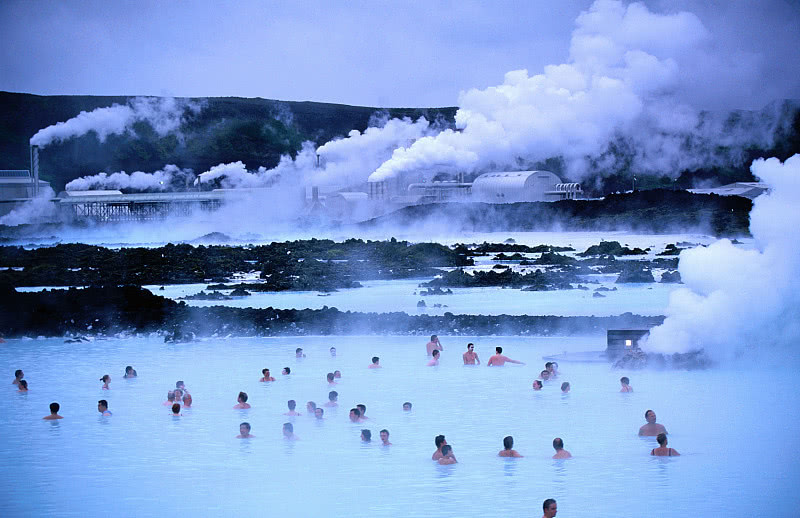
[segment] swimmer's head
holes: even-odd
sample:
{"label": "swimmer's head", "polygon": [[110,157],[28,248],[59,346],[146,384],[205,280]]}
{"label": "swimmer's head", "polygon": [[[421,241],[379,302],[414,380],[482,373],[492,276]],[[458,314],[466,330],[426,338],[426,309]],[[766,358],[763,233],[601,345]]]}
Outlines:
{"label": "swimmer's head", "polygon": [[435,438],[435,444],[437,448],[437,449],[441,449],[444,444],[446,444],[446,440],[444,435],[437,435]]}
{"label": "swimmer's head", "polygon": [[437,342],[438,340],[438,336],[436,335],[431,335],[430,341],[433,342]]}
{"label": "swimmer's head", "polygon": [[240,424],[240,434],[243,435],[249,435],[251,429],[251,425],[248,422],[244,422]]}
{"label": "swimmer's head", "polygon": [[545,365],[545,369],[551,372],[552,372],[553,368],[553,363],[548,361]]}
{"label": "swimmer's head", "polygon": [[55,402],[54,402],[49,405],[49,406],[51,414],[55,414],[60,410],[60,406],[59,403]]}
{"label": "swimmer's head", "polygon": [[621,378],[620,379],[620,383],[623,385],[629,385],[630,382],[628,377],[623,377]]}
{"label": "swimmer's head", "polygon": [[108,404],[107,400],[102,399],[98,401],[98,411],[103,412],[108,409]]}
{"label": "swimmer's head", "polygon": [[283,426],[283,435],[288,437],[292,435],[293,435],[293,427],[292,423],[284,423]]}
{"label": "swimmer's head", "polygon": [[546,499],[543,503],[543,509],[545,517],[555,517],[557,510],[557,504],[555,499]]}
{"label": "swimmer's head", "polygon": [[352,408],[349,413],[349,417],[351,421],[356,422],[360,419],[361,413],[359,409],[357,408]]}
{"label": "swimmer's head", "polygon": [[441,451],[443,457],[446,457],[451,454],[452,450],[452,447],[449,445],[443,445]]}
{"label": "swimmer's head", "polygon": [[269,376],[269,372],[270,372],[268,368],[264,368],[263,370],[262,368],[262,375],[265,377]]}
{"label": "swimmer's head", "polygon": [[357,403],[356,408],[359,409],[361,417],[362,416],[364,416],[366,412],[366,406],[363,404],[358,404]]}
{"label": "swimmer's head", "polygon": [[645,418],[647,422],[652,424],[656,422],[656,415],[654,411],[649,409],[645,412]]}
{"label": "swimmer's head", "polygon": [[178,389],[184,389],[185,387],[185,385],[184,381],[180,380],[175,382],[177,383],[175,385],[177,390]]}
{"label": "swimmer's head", "polygon": [[174,395],[175,399],[179,400],[183,397],[184,393],[181,389],[177,389],[174,391]]}
{"label": "swimmer's head", "polygon": [[570,386],[569,382],[564,382],[563,384],[562,382],[561,388],[562,392],[569,392],[570,388]]}
{"label": "swimmer's head", "polygon": [[244,403],[247,402],[248,398],[248,395],[244,392],[240,392],[238,396],[238,400],[240,403]]}
{"label": "swimmer's head", "polygon": [[21,381],[20,379],[18,384],[21,389],[27,390],[28,388],[28,384],[26,380],[22,379]]}
{"label": "swimmer's head", "polygon": [[540,390],[543,386],[542,382],[539,380],[534,380],[533,385],[534,390]]}
{"label": "swimmer's head", "polygon": [[550,372],[546,370],[542,370],[544,371],[541,371],[540,376],[543,380],[548,380],[550,376]]}
{"label": "swimmer's head", "polygon": [[513,442],[514,444],[513,437],[511,436],[506,436],[503,440],[503,445],[505,450],[511,450],[513,447]]}
{"label": "swimmer's head", "polygon": [[133,374],[134,370],[132,366],[126,366],[125,369],[125,374],[128,375]]}
{"label": "swimmer's head", "polygon": [[341,378],[341,372],[339,370],[335,370],[334,373],[334,377],[338,379],[339,378]]}
{"label": "swimmer's head", "polygon": [[336,356],[336,348],[331,346],[330,351],[331,356]]}
{"label": "swimmer's head", "polygon": [[289,400],[287,403],[289,410],[290,410],[294,411],[296,407],[296,401],[294,400]]}
{"label": "swimmer's head", "polygon": [[328,382],[333,382],[335,378],[334,374],[331,372],[332,373],[327,373],[326,377]]}
{"label": "swimmer's head", "polygon": [[403,410],[406,411],[410,411],[412,408],[412,403],[408,402],[404,402],[406,403],[403,403]]}
{"label": "swimmer's head", "polygon": [[657,441],[661,447],[665,447],[667,443],[667,434],[662,432],[657,435]]}
{"label": "swimmer's head", "polygon": [[307,411],[311,413],[314,413],[316,408],[316,403],[312,401],[308,401],[307,404]]}
{"label": "swimmer's head", "polygon": [[112,381],[110,375],[106,374],[99,380],[102,381],[105,383]]}
{"label": "swimmer's head", "polygon": [[553,441],[553,446],[555,450],[562,450],[564,447],[563,441],[562,439],[557,437]]}
{"label": "swimmer's head", "polygon": [[502,354],[503,350],[501,346],[500,348],[499,346],[494,349],[496,349],[496,353],[498,354]]}
{"label": "swimmer's head", "polygon": [[337,401],[338,397],[338,392],[336,391],[330,391],[328,395],[329,399],[329,401]]}
{"label": "swimmer's head", "polygon": [[323,418],[324,413],[324,409],[320,407],[316,407],[314,411],[315,417],[319,419]]}
{"label": "swimmer's head", "polygon": [[380,436],[380,437],[383,442],[387,442],[389,437],[389,432],[387,429],[383,429],[379,432]]}
{"label": "swimmer's head", "polygon": [[361,438],[363,442],[370,442],[371,440],[371,431],[367,429],[362,429],[361,432]]}
{"label": "swimmer's head", "polygon": [[374,364],[378,364],[379,362],[379,357],[375,356],[377,357],[372,357],[372,363]]}
{"label": "swimmer's head", "polygon": [[471,351],[472,350],[474,350],[474,344],[472,343],[468,343],[467,345],[467,349]]}
{"label": "swimmer's head", "polygon": [[175,397],[175,391],[170,390],[169,392],[168,390],[168,401],[174,401]]}
{"label": "swimmer's head", "polygon": [[184,393],[182,400],[185,406],[191,406],[192,402],[192,397],[190,394],[186,393],[185,395]]}
{"label": "swimmer's head", "polygon": [[15,378],[18,380],[23,378],[24,376],[24,374],[22,370],[18,369],[16,370],[15,371]]}
{"label": "swimmer's head", "polygon": [[173,414],[179,414],[180,412],[180,404],[176,403],[174,403],[171,408]]}
{"label": "swimmer's head", "polygon": [[434,359],[437,359],[439,357],[440,353],[438,349],[435,349],[432,351],[432,355]]}
{"label": "swimmer's head", "polygon": [[289,367],[284,367],[282,370],[282,374],[285,375],[289,375],[291,371]]}

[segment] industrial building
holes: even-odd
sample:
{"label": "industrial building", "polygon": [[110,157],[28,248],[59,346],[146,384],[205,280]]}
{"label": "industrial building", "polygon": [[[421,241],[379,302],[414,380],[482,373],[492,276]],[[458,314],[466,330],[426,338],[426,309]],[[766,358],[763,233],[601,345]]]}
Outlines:
{"label": "industrial building", "polygon": [[712,188],[700,189],[689,189],[689,192],[697,194],[714,194],[722,196],[738,196],[748,198],[752,200],[769,190],[768,185],[756,182],[737,182]]}
{"label": "industrial building", "polygon": [[49,182],[43,181],[33,177],[29,170],[0,170],[0,216],[7,214],[22,203],[34,197],[36,192],[49,188]]}

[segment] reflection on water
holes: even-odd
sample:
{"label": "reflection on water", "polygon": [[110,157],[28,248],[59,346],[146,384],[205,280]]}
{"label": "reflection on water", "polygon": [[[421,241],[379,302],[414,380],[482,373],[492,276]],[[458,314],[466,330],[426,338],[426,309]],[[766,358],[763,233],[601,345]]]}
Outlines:
{"label": "reflection on water", "polygon": [[[545,498],[556,498],[564,516],[735,516],[755,506],[769,506],[771,516],[791,516],[800,504],[800,457],[791,447],[771,458],[763,458],[763,437],[778,445],[791,445],[798,423],[797,409],[799,373],[788,370],[769,372],[769,392],[761,379],[737,371],[677,372],[618,372],[605,365],[561,364],[561,377],[536,393],[530,388],[543,363],[540,356],[595,339],[481,337],[441,337],[445,348],[439,368],[425,368],[424,337],[217,338],[178,346],[165,344],[156,336],[64,345],[63,340],[10,341],[0,349],[0,373],[23,368],[32,390],[19,397],[10,385],[0,401],[0,464],[16,468],[0,471],[0,507],[5,515],[94,516],[108,510],[96,506],[98,495],[114,495],[116,516],[216,516],[274,514],[289,516],[529,516]],[[680,458],[654,458],[649,455],[656,439],[636,436],[647,408],[653,408],[670,433],[669,445],[682,453]],[[526,364],[494,368],[462,366],[461,351],[471,341],[484,361],[496,345]],[[325,401],[330,390],[324,375],[339,368],[344,376],[337,388],[341,408],[326,408],[322,422],[305,414],[305,401]],[[194,405],[175,418],[162,402],[177,380],[186,380]],[[436,434],[445,434],[460,463],[444,467],[430,461]],[[135,381],[115,383],[100,395],[96,381],[104,372],[117,373],[132,363],[140,375]],[[560,436],[575,459],[552,461],[552,438]],[[261,369],[268,365],[274,371],[291,364],[293,374],[260,384]],[[524,459],[501,459],[496,456],[508,434]],[[369,421],[351,424],[347,411],[359,403],[367,405]],[[62,421],[42,421],[53,401],[61,403]],[[239,390],[249,393],[250,410],[232,410]],[[292,418],[284,415],[289,398],[297,401],[305,415]],[[251,422],[254,440],[236,439],[241,421]],[[284,422],[292,422],[299,441],[285,441],[280,433]],[[636,393],[619,394],[619,376],[629,376]],[[107,398],[113,417],[99,416],[96,400]],[[389,429],[392,447],[380,446],[379,430]],[[368,371],[369,358],[379,355],[384,369]],[[303,362],[293,362],[295,348],[302,346],[308,356]],[[365,445],[359,438],[361,429],[371,429],[373,442]],[[569,380],[572,392],[562,396],[560,382]],[[411,413],[401,410],[405,400],[414,403]],[[332,344],[339,352],[334,358],[327,351]],[[782,426],[774,427],[775,415],[781,415]]]}

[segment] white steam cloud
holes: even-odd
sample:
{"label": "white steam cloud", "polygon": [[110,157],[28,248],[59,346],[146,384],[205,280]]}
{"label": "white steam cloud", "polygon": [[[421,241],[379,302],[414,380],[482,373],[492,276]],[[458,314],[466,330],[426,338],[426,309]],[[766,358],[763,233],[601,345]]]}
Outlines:
{"label": "white steam cloud", "polygon": [[56,219],[57,213],[56,207],[52,200],[56,194],[51,187],[46,187],[41,189],[38,195],[34,198],[24,203],[0,218],[0,225],[14,226],[33,223],[50,222]]}
{"label": "white steam cloud", "polygon": [[166,166],[161,170],[151,173],[136,171],[130,174],[123,171],[110,174],[102,172],[96,175],[82,177],[71,181],[64,187],[68,191],[78,191],[114,189],[143,192],[183,190],[194,181],[195,177],[191,169],[183,169],[171,164]]}
{"label": "white steam cloud", "polygon": [[201,109],[201,104],[185,99],[146,97],[138,97],[129,100],[127,105],[114,104],[109,107],[98,108],[89,112],[83,111],[75,117],[66,121],[57,123],[40,130],[30,140],[29,144],[44,147],[54,142],[59,142],[84,135],[91,131],[95,132],[101,143],[110,135],[120,135],[130,131],[133,124],[140,121],[147,121],[160,136],[175,132],[180,128],[187,112],[198,113]]}
{"label": "white steam cloud", "polygon": [[[681,170],[730,161],[745,144],[768,145],[777,120],[768,121],[760,132],[744,123],[741,127],[707,113],[702,114],[676,97],[682,82],[681,61],[712,36],[695,15],[687,12],[663,15],[650,12],[643,4],[633,3],[627,6],[617,0],[598,0],[577,18],[571,41],[569,62],[563,64],[546,66],[541,74],[531,75],[525,70],[507,72],[503,84],[480,90],[474,89],[461,93],[456,118],[457,131],[447,130],[433,136],[422,137],[409,146],[401,147],[369,177],[376,182],[411,170],[429,176],[448,164],[453,170],[472,171],[513,164],[520,159],[532,162],[562,156],[571,178],[581,178],[590,172],[602,174],[622,159],[635,171],[677,175]],[[738,149],[720,155],[719,146],[731,146]]]}
{"label": "white steam cloud", "polygon": [[770,192],[755,199],[750,216],[750,230],[756,242],[756,250],[737,249],[729,240],[721,240],[708,247],[686,250],[680,254],[679,270],[686,287],[672,292],[664,324],[653,329],[645,348],[657,352],[686,352],[703,349],[715,360],[724,361],[755,353],[777,352],[785,360],[797,359],[800,335],[800,244],[794,232],[800,227],[800,211],[797,207],[797,194],[800,190],[800,155],[795,155],[782,164],[778,159],[756,160],[751,167],[753,174],[772,188]]}

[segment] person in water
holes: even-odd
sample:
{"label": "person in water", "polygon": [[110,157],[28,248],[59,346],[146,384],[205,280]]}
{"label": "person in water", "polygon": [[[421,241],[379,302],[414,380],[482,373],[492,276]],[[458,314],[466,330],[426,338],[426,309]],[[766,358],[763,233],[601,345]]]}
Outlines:
{"label": "person in water", "polygon": [[555,499],[546,499],[543,503],[543,513],[544,513],[542,518],[554,518],[557,513],[557,503]]}
{"label": "person in water", "polygon": [[306,407],[307,411],[310,416],[314,416],[317,406],[316,408],[316,403],[312,401],[308,401]]}
{"label": "person in water", "polygon": [[248,409],[252,406],[247,403],[248,397],[248,395],[244,392],[240,392],[237,399],[238,403],[232,408],[237,409]]}
{"label": "person in water", "polygon": [[248,439],[256,436],[250,434],[251,429],[251,425],[247,422],[242,422],[240,425],[240,434],[235,438],[244,439]]}
{"label": "person in water", "polygon": [[563,384],[562,382],[561,389],[562,393],[568,393],[570,390],[570,386],[569,382],[564,382]]}
{"label": "person in water", "polygon": [[433,453],[432,458],[433,461],[439,460],[443,456],[442,451],[442,447],[447,444],[446,440],[444,435],[437,435],[435,438],[436,451]]}
{"label": "person in water", "polygon": [[446,465],[458,463],[453,453],[451,445],[444,445],[442,448],[442,457],[437,460],[440,465]]}
{"label": "person in water", "polygon": [[350,421],[355,423],[360,422],[361,418],[360,420],[361,415],[360,410],[357,408],[352,408],[349,413],[349,417]]}
{"label": "person in water", "polygon": [[487,366],[503,366],[506,362],[511,363],[525,365],[523,362],[511,359],[507,357],[502,354],[503,348],[498,346],[496,349],[496,354],[490,357],[487,363]]}
{"label": "person in water", "polygon": [[275,378],[271,376],[270,371],[268,368],[264,368],[263,370],[262,368],[262,377],[259,382],[271,382],[275,381]]}
{"label": "person in water", "polygon": [[192,396],[188,393],[187,393],[183,395],[182,400],[183,404],[185,408],[190,408],[192,405]]}
{"label": "person in water", "polygon": [[372,362],[368,367],[368,368],[373,369],[380,368],[382,367],[379,362],[379,357],[375,356],[377,357],[372,357]]}
{"label": "person in water", "polygon": [[288,400],[287,404],[289,411],[283,415],[292,416],[298,416],[303,415],[298,412],[295,411],[296,405],[296,401],[294,400]]}
{"label": "person in water", "polygon": [[18,384],[19,390],[18,388],[17,392],[27,392],[28,390],[28,384],[26,380],[22,379],[20,379]]}
{"label": "person in water", "polygon": [[44,420],[56,420],[64,418],[58,414],[60,407],[59,403],[54,402],[49,405],[50,415],[43,417]]}
{"label": "person in water", "polygon": [[362,429],[361,432],[361,441],[367,443],[371,442],[371,431],[368,429]]}
{"label": "person in water", "polygon": [[545,370],[542,370],[540,374],[540,378],[544,381],[548,381],[550,379],[550,375],[549,371]]}
{"label": "person in water", "polygon": [[292,423],[284,423],[282,428],[283,436],[286,440],[296,440],[300,439],[293,433],[293,427]]}
{"label": "person in water", "polygon": [[183,415],[180,413],[181,407],[182,406],[178,403],[174,403],[171,408],[172,414],[172,415],[177,417]]}
{"label": "person in water", "polygon": [[553,441],[553,446],[556,452],[552,458],[555,459],[566,459],[572,457],[570,452],[564,449],[563,439],[557,437]]}
{"label": "person in water", "polygon": [[338,383],[335,381],[335,377],[333,373],[331,372],[330,372],[326,374],[326,378],[329,385],[335,385]]}
{"label": "person in water", "polygon": [[656,456],[681,456],[675,449],[668,447],[667,433],[659,433],[657,437],[658,447],[651,450],[651,455]]}
{"label": "person in water", "polygon": [[365,415],[366,411],[366,406],[363,404],[357,404],[356,407],[360,412],[360,418],[362,421],[368,419],[370,419]]}
{"label": "person in water", "polygon": [[504,449],[499,452],[497,456],[504,457],[510,457],[519,458],[524,457],[513,449],[513,445],[514,441],[512,436],[506,436],[503,440]]}
{"label": "person in water", "polygon": [[427,356],[432,356],[434,350],[443,351],[443,347],[437,335],[432,335],[429,342],[426,345]]}
{"label": "person in water", "polygon": [[288,375],[291,373],[291,369],[288,367],[284,367],[282,370],[282,375]]}
{"label": "person in water", "polygon": [[542,389],[543,385],[541,381],[537,379],[538,380],[534,380],[532,386],[533,386],[533,390],[538,391],[539,391]]}
{"label": "person in water", "polygon": [[330,349],[330,353],[331,357],[336,357],[337,352],[335,347],[331,347]]}
{"label": "person in water", "polygon": [[623,377],[621,378],[620,379],[621,387],[620,392],[624,393],[628,393],[633,392],[633,388],[630,385],[630,381],[628,377]]}
{"label": "person in water", "polygon": [[384,446],[391,446],[392,444],[389,440],[389,432],[387,429],[383,429],[379,432],[383,447]]}
{"label": "person in water", "polygon": [[296,358],[304,358],[307,356],[303,353],[303,349],[298,347],[296,350]]}
{"label": "person in water", "polygon": [[330,391],[328,395],[329,401],[323,405],[326,407],[337,407],[338,405],[338,392],[336,391]]}
{"label": "person in water", "polygon": [[136,378],[138,375],[135,369],[131,366],[126,366],[125,369],[125,373],[123,377],[125,379]]}
{"label": "person in water", "polygon": [[549,374],[549,379],[555,379],[557,378],[557,374],[555,370],[555,363],[553,362],[548,361],[545,365],[545,370],[547,370]]}
{"label": "person in water", "polygon": [[98,412],[100,412],[102,416],[111,416],[112,414],[108,409],[108,404],[107,400],[102,399],[98,401],[97,409],[98,407]]}
{"label": "person in water", "polygon": [[641,436],[656,436],[661,433],[667,434],[667,431],[664,426],[656,422],[656,413],[652,410],[647,410],[645,414],[646,424],[640,427],[638,435]]}
{"label": "person in water", "polygon": [[334,378],[336,379],[340,379],[342,376],[340,371],[339,370],[335,370],[334,373]]}
{"label": "person in water", "polygon": [[316,407],[318,408],[315,408],[314,413],[315,418],[320,420],[324,419],[324,409],[320,407]]}
{"label": "person in water", "polygon": [[109,384],[111,380],[111,379],[110,375],[106,374],[99,380],[103,382],[102,389],[103,390],[109,390]]}
{"label": "person in water", "polygon": [[432,358],[427,364],[427,366],[438,366],[439,364],[439,358],[440,354],[438,349],[434,349],[432,353]]}
{"label": "person in water", "polygon": [[412,403],[410,402],[404,402],[403,405],[403,411],[411,411],[412,407]]}
{"label": "person in water", "polygon": [[462,356],[464,365],[480,365],[480,361],[478,357],[477,353],[474,352],[474,343],[467,343],[467,350]]}
{"label": "person in water", "polygon": [[187,393],[189,392],[185,385],[184,381],[180,380],[176,381],[175,385],[176,387],[176,391],[179,390],[183,393]]}
{"label": "person in water", "polygon": [[168,396],[167,401],[166,401],[161,405],[166,406],[171,406],[175,401],[175,391],[171,390],[169,391],[168,392]]}
{"label": "person in water", "polygon": [[22,370],[18,369],[14,372],[15,378],[12,382],[13,385],[18,385],[20,381],[24,378],[24,374]]}

